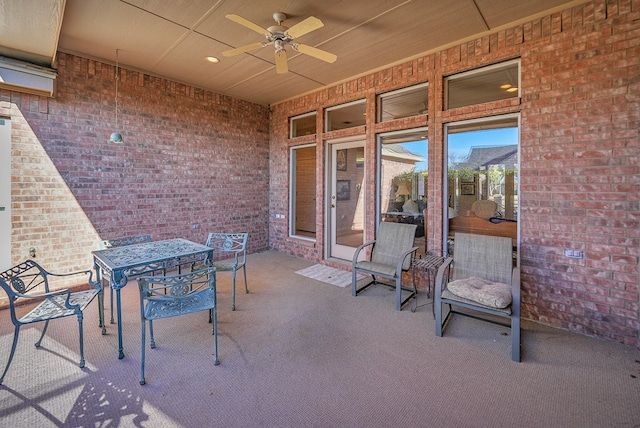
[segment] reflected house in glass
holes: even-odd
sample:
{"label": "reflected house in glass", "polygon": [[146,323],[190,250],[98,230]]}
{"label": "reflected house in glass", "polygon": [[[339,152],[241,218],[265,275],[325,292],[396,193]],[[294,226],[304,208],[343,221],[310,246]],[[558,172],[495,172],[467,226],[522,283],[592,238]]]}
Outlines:
{"label": "reflected house in glass", "polygon": [[450,167],[450,174],[454,174],[457,179],[455,195],[457,202],[455,208],[461,213],[465,213],[474,201],[481,199],[487,199],[495,201],[498,205],[498,210],[506,218],[514,220],[517,216],[516,183],[518,163],[517,144],[511,145],[475,147],[471,147],[468,158]]}
{"label": "reflected house in glass", "polygon": [[425,195],[418,195],[418,180],[414,176],[419,173],[415,171],[417,162],[424,162],[425,158],[404,148],[401,144],[383,144],[381,151],[382,158],[381,163],[382,174],[381,175],[381,205],[383,212],[401,211],[402,204],[408,199],[417,200]]}

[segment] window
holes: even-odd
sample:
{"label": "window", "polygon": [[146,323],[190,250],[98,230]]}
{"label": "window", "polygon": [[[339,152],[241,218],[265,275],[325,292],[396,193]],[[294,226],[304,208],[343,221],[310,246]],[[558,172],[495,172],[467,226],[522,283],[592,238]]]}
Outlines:
{"label": "window", "polygon": [[325,132],[366,125],[366,107],[365,100],[361,100],[325,109]]}
{"label": "window", "polygon": [[518,195],[518,161],[519,115],[508,115],[500,117],[446,124],[447,168],[446,196],[447,200],[445,218],[448,222],[447,248],[454,244],[455,233],[460,232],[512,237],[515,247],[517,243]]}
{"label": "window", "polygon": [[307,135],[311,135],[316,133],[316,112],[312,112],[305,114],[301,115],[290,118],[290,138],[293,138]]}
{"label": "window", "polygon": [[428,161],[428,151],[427,128],[408,130],[382,134],[378,136],[379,148],[379,197],[380,221],[400,222],[418,225],[416,232],[416,244],[422,251],[425,247],[424,237],[425,227],[425,210],[427,205]]}
{"label": "window", "polygon": [[401,89],[378,95],[378,122],[382,122],[414,116],[427,113],[428,84],[425,83]]}
{"label": "window", "polygon": [[513,60],[507,62],[485,67],[445,78],[446,108],[450,109],[520,96],[520,60]]}
{"label": "window", "polygon": [[316,145],[306,145],[305,146],[293,147],[290,150],[291,173],[290,182],[290,235],[315,240],[316,236]]}

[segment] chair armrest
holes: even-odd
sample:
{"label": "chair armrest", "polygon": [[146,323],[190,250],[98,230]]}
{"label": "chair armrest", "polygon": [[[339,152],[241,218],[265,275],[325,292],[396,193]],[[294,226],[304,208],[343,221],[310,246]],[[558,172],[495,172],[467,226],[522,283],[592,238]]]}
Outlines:
{"label": "chair armrest", "polygon": [[403,270],[402,267],[407,256],[417,251],[419,247],[415,246],[417,247],[413,247],[409,250],[404,253],[399,257],[398,262],[396,268],[396,276],[400,276]]}
{"label": "chair armrest", "polygon": [[83,271],[78,271],[66,273],[61,273],[63,274],[49,272],[45,273],[49,276],[62,277],[77,275],[84,274],[88,274],[89,276],[88,282],[90,286],[91,286],[96,289],[101,289],[101,285],[97,280],[93,282],[93,270],[81,270]]}
{"label": "chair armrest", "polygon": [[70,298],[72,294],[69,289],[61,289],[56,291],[39,294],[28,294],[14,293],[14,297],[18,297],[30,300],[39,300],[43,301],[49,298],[60,295],[66,295],[65,300],[65,307],[68,309],[78,310],[81,307],[77,304],[70,304]]}
{"label": "chair armrest", "polygon": [[358,261],[359,255],[359,254],[365,247],[374,245],[376,241],[374,240],[360,245],[356,248],[352,261],[352,269],[355,269],[355,267]]}
{"label": "chair armrest", "polygon": [[520,316],[520,301],[521,295],[520,297],[521,292],[520,281],[520,270],[518,267],[514,267],[512,273],[512,310],[515,316]]}
{"label": "chair armrest", "polygon": [[83,271],[78,271],[66,273],[61,273],[63,274],[57,273],[47,272],[47,275],[60,277],[76,275],[83,274],[88,274],[91,276],[93,272],[92,270],[81,270]]}
{"label": "chair armrest", "polygon": [[451,265],[453,261],[453,257],[447,257],[443,263],[438,269],[436,276],[434,290],[435,295],[434,298],[439,299],[441,295],[442,291],[446,286],[444,283],[445,273],[449,270]]}

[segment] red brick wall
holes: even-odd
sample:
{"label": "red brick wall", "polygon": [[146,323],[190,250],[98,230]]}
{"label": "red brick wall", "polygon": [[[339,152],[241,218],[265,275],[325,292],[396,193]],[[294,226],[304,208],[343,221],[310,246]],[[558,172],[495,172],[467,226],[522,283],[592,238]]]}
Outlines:
{"label": "red brick wall", "polygon": [[60,52],[56,98],[45,98],[7,91],[0,92],[0,114],[12,119],[12,262],[17,263],[27,257],[29,247],[37,248],[37,259],[53,272],[92,267],[91,250],[98,249],[98,239],[150,233],[155,241],[180,236],[204,244],[210,231],[245,231],[249,233],[248,251],[254,252],[268,249],[269,109],[265,107],[132,71],[122,70],[119,86],[120,109],[119,126],[125,141],[123,145],[108,143],[110,133],[115,131],[115,67]]}
{"label": "red brick wall", "polygon": [[[271,178],[270,201],[272,212],[288,213],[288,146],[317,142],[317,201],[318,237],[316,245],[288,237],[286,219],[270,221],[270,247],[316,261],[324,259],[324,221],[325,141],[349,135],[366,135],[366,193],[375,196],[375,139],[376,133],[429,125],[429,181],[428,248],[442,250],[443,123],[509,113],[521,113],[520,222],[523,317],[576,332],[638,347],[640,329],[638,304],[640,229],[639,103],[640,83],[640,2],[629,0],[596,0],[516,26],[271,107]],[[443,76],[514,58],[521,58],[522,98],[443,111]],[[375,94],[425,81],[429,81],[429,115],[375,124]],[[324,107],[364,98],[367,102],[367,126],[328,133],[321,132]],[[288,117],[317,109],[318,134],[288,140]],[[370,238],[375,221],[375,199],[367,198],[367,223]],[[584,259],[564,258],[564,248],[584,250]]]}

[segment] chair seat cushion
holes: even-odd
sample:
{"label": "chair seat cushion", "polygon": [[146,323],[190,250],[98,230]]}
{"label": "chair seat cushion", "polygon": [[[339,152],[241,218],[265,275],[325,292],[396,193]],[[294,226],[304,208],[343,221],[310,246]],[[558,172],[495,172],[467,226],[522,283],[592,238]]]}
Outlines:
{"label": "chair seat cushion", "polygon": [[471,301],[477,302],[485,306],[502,309],[507,307],[512,303],[511,286],[507,284],[490,281],[482,278],[474,277],[467,277],[469,278],[460,279],[450,282],[447,286],[448,290],[455,295]]}

